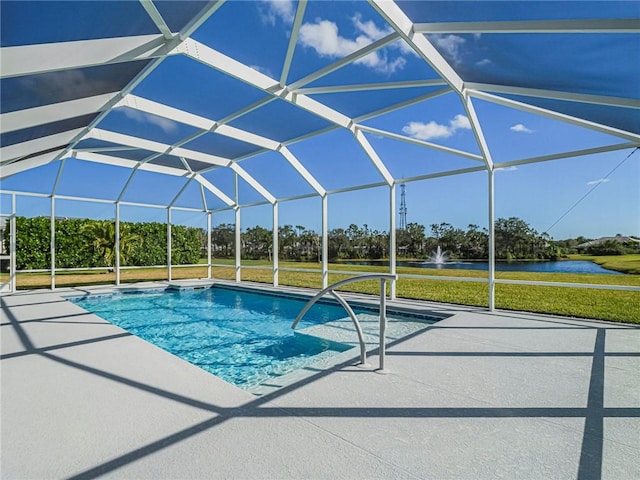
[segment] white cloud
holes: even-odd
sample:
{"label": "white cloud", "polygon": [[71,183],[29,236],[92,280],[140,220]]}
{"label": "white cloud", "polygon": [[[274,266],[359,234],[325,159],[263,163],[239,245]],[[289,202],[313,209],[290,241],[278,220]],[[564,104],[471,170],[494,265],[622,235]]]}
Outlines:
{"label": "white cloud", "polygon": [[510,127],[511,132],[512,131],[522,133],[532,133],[535,131],[528,128],[524,125],[520,123],[517,124]]}
{"label": "white cloud", "polygon": [[[389,27],[380,29],[373,21],[363,21],[361,14],[357,14],[351,19],[358,34],[355,38],[351,39],[340,35],[337,24],[328,20],[317,19],[314,23],[304,23],[301,27],[299,33],[299,41],[303,46],[313,48],[321,56],[333,58],[342,58],[388,35],[392,31]],[[381,73],[390,74],[404,67],[406,61],[401,55],[394,59],[390,58],[387,49],[382,49],[371,53],[354,62],[368,67]],[[394,42],[390,47],[405,53],[411,50],[404,42]]]}
{"label": "white cloud", "polygon": [[260,14],[263,22],[272,26],[275,26],[277,19],[281,19],[285,24],[292,24],[295,14],[294,2],[291,0],[262,0],[259,5]]}
{"label": "white cloud", "polygon": [[433,34],[428,36],[429,40],[436,46],[443,55],[457,65],[461,63],[462,59],[462,46],[466,43],[465,39],[457,35],[450,34],[448,35]]}
{"label": "white cloud", "polygon": [[586,186],[587,185],[590,185],[588,186],[604,183],[606,183],[610,181],[608,178],[603,178],[596,180],[587,182]]}
{"label": "white cloud", "polygon": [[518,170],[517,166],[510,166],[508,167],[504,167],[495,169],[495,172],[501,171],[506,172],[514,171]]}
{"label": "white cloud", "polygon": [[476,66],[481,67],[487,66],[493,63],[492,62],[492,61],[486,58],[476,62]]}
{"label": "white cloud", "polygon": [[411,137],[421,140],[428,140],[440,138],[449,138],[459,130],[464,129],[471,129],[471,126],[468,117],[458,114],[449,122],[449,125],[440,124],[434,121],[431,121],[427,123],[419,122],[410,122],[403,127],[402,131]]}
{"label": "white cloud", "polygon": [[170,133],[176,131],[178,127],[176,123],[168,119],[129,108],[125,108],[121,111],[128,117],[132,119],[141,123],[150,123],[159,127],[166,133]]}

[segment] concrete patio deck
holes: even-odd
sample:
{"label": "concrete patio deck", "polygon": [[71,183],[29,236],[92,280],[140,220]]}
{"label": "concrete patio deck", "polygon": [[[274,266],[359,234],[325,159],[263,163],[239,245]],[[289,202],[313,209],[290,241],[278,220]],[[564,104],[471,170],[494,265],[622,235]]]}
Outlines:
{"label": "concrete patio deck", "polygon": [[31,291],[2,296],[1,349],[1,477],[5,479],[48,478],[212,479],[295,478],[356,479],[360,478],[575,479],[640,479],[640,329],[636,326],[512,312],[488,312],[478,309],[404,301],[452,316],[388,346],[387,367],[392,373],[383,376],[345,363],[259,397],[239,389],[85,311],[60,297],[74,289]]}

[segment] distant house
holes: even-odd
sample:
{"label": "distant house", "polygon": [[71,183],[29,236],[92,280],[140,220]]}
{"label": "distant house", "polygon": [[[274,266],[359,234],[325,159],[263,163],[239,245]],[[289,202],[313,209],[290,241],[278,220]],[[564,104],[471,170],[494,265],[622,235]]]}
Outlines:
{"label": "distant house", "polygon": [[611,241],[623,244],[635,244],[640,246],[640,239],[635,238],[618,234],[618,235],[611,237],[603,237],[580,244],[575,248],[580,249],[584,249],[610,241]]}

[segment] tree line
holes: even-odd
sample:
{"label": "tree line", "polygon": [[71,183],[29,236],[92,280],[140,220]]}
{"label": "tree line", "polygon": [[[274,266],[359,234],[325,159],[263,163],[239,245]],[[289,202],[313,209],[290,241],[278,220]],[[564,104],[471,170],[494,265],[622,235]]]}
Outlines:
{"label": "tree line", "polygon": [[[456,228],[450,224],[444,223],[431,224],[428,233],[424,225],[417,223],[408,223],[406,230],[396,230],[397,256],[407,258],[429,258],[439,245],[452,259],[488,259],[488,230],[472,223],[465,229]],[[539,233],[523,220],[516,217],[496,219],[495,226],[496,257],[500,259],[556,259],[565,252],[547,235]],[[369,228],[367,224],[360,226],[352,224],[345,228],[336,228],[328,231],[328,246],[329,260],[380,259],[389,257],[389,235],[387,231]],[[278,254],[280,259],[304,261],[319,261],[321,257],[321,238],[319,233],[300,225],[284,225],[278,229]],[[273,231],[260,226],[246,228],[241,234],[243,259],[270,259],[273,255]],[[235,228],[233,224],[221,224],[212,229],[211,236],[214,255],[220,257],[232,257],[235,253]]]}

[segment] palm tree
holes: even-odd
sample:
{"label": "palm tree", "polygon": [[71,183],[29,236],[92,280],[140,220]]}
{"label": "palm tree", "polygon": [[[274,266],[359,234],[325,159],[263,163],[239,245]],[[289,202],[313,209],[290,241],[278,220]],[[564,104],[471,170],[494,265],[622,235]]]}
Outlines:
{"label": "palm tree", "polygon": [[[82,228],[81,232],[86,233],[93,237],[93,244],[95,249],[102,255],[105,265],[111,267],[115,267],[115,257],[116,253],[115,242],[115,223],[108,220],[87,223]],[[120,224],[119,255],[121,265],[125,263],[128,257],[142,242],[142,238],[138,235],[130,231],[129,225],[125,224]]]}

